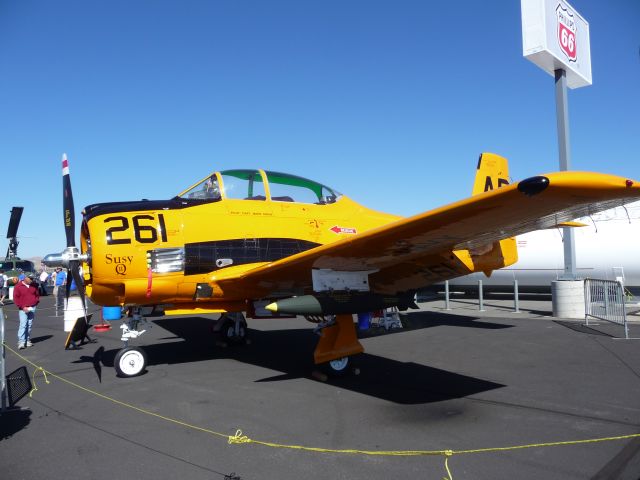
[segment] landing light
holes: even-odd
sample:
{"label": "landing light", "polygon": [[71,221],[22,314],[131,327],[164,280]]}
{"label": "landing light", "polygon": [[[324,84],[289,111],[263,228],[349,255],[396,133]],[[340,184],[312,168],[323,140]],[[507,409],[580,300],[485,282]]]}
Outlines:
{"label": "landing light", "polygon": [[542,176],[534,176],[521,181],[518,184],[518,190],[527,196],[533,196],[540,193],[546,189],[549,185],[549,178]]}

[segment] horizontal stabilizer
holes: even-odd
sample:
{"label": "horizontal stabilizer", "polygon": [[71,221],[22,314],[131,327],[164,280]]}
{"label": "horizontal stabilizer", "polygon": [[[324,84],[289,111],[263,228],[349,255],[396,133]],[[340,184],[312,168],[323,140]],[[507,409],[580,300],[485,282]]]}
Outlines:
{"label": "horizontal stabilizer", "polygon": [[569,227],[584,227],[588,225],[586,224],[581,222],[571,221],[567,221],[569,222],[565,222],[559,223],[552,228]]}

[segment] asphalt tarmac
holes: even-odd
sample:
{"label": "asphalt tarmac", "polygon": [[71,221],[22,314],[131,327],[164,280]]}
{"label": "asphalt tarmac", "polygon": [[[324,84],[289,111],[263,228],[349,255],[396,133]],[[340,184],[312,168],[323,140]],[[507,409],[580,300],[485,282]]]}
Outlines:
{"label": "asphalt tarmac", "polygon": [[[447,476],[444,455],[397,456],[305,450],[286,446],[339,450],[392,451],[453,451],[447,462],[453,479],[640,479],[640,437],[585,443],[460,453],[464,451],[575,441],[640,434],[640,340],[624,340],[621,326],[604,324],[586,327],[579,322],[551,318],[549,298],[529,298],[520,302],[521,313],[514,313],[512,301],[485,298],[485,312],[479,312],[475,299],[457,299],[447,313],[442,300],[426,303],[403,319],[406,328],[387,331],[376,326],[360,335],[366,352],[359,357],[360,375],[322,381],[313,376],[312,354],[316,341],[312,325],[303,319],[249,320],[251,344],[238,347],[216,346],[210,325],[214,316],[150,317],[153,327],[135,343],[145,348],[150,362],[143,376],[118,379],[113,368],[114,355],[120,347],[118,321],[108,333],[88,333],[96,342],[65,352],[62,318],[53,316],[52,297],[43,297],[33,329],[33,347],[18,352],[6,351],[6,373],[25,365],[38,390],[18,401],[18,408],[0,415],[0,472],[3,479],[243,479],[441,479]],[[5,344],[16,350],[17,310],[9,304]],[[228,443],[238,430],[249,439],[276,444]],[[631,337],[640,337],[640,323],[630,326]],[[33,364],[55,374],[45,376]]]}

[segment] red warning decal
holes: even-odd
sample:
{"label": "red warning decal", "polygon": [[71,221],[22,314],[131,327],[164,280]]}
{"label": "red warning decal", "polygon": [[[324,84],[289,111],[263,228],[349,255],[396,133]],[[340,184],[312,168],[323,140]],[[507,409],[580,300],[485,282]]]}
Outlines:
{"label": "red warning decal", "polygon": [[337,234],[357,234],[357,230],[355,228],[347,227],[334,226],[329,230]]}

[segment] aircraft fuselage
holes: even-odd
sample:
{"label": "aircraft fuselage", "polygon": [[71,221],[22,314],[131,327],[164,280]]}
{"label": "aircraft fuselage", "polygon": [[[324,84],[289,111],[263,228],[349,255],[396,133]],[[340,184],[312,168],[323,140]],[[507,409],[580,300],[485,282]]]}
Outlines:
{"label": "aircraft fuselage", "polygon": [[[90,252],[90,259],[84,266],[88,294],[97,304],[112,304],[115,297],[122,304],[180,303],[201,300],[214,301],[225,293],[217,290],[215,280],[218,274],[246,270],[322,245],[327,244],[390,222],[399,217],[370,210],[343,196],[334,203],[321,205],[291,202],[228,199],[215,202],[195,202],[184,200],[125,202],[91,205],[86,208],[81,237],[82,252]],[[202,291],[204,284],[211,286],[211,296]],[[227,296],[224,301],[245,300]]]}

